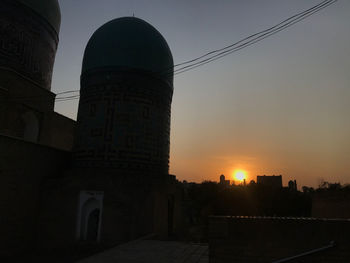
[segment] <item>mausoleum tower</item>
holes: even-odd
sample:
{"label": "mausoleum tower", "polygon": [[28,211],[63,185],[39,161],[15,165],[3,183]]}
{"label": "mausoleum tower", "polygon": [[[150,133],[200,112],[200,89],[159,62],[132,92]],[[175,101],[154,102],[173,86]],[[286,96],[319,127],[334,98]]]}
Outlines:
{"label": "mausoleum tower", "polygon": [[87,45],[84,56],[82,68],[80,98],[77,122],[77,133],[75,145],[75,167],[111,168],[123,175],[132,172],[146,174],[163,175],[168,174],[169,165],[170,125],[171,106],[173,91],[173,58],[167,43],[160,33],[152,26],[143,20],[133,17],[124,17],[110,21],[98,29],[92,36]]}
{"label": "mausoleum tower", "polygon": [[59,5],[57,0],[1,0],[0,7],[0,124],[0,134],[16,137],[35,142],[39,142],[45,144],[50,144],[51,139],[48,131],[50,131],[52,115],[48,116],[47,112],[53,112],[54,107],[55,95],[51,91],[51,84],[53,68],[57,48],[61,17]]}

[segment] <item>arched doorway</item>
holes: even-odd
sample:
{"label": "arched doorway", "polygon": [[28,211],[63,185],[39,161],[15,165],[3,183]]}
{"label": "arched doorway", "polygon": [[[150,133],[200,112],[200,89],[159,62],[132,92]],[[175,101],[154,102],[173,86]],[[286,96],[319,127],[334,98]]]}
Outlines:
{"label": "arched doorway", "polygon": [[101,220],[102,216],[103,196],[103,192],[95,191],[81,191],[79,197],[79,201],[77,223],[77,240],[95,242],[99,242],[100,238]]}
{"label": "arched doorway", "polygon": [[98,229],[100,218],[99,220],[100,214],[100,202],[94,198],[89,198],[91,199],[86,200],[82,207],[81,214],[80,227],[81,225],[80,232],[80,240],[98,241]]}

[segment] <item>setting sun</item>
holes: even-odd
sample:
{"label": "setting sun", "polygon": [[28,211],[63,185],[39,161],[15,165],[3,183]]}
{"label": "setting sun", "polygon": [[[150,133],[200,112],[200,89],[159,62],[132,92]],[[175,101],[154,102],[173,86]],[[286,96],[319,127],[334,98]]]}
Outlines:
{"label": "setting sun", "polygon": [[236,170],[234,173],[234,179],[237,181],[242,181],[246,179],[246,172],[242,170]]}

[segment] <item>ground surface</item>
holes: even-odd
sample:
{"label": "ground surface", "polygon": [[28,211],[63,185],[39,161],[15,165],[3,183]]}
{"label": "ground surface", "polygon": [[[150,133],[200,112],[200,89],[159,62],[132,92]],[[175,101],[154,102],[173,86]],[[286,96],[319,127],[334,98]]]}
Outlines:
{"label": "ground surface", "polygon": [[106,251],[82,260],[77,263],[153,263],[209,263],[208,254],[208,246],[205,244],[195,244],[172,241],[144,240],[138,240],[121,245]]}

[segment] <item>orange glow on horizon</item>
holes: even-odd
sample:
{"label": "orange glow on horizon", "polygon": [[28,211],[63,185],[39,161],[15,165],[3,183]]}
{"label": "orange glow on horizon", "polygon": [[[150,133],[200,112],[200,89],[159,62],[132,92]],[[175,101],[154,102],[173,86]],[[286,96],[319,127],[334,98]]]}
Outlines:
{"label": "orange glow on horizon", "polygon": [[235,181],[237,181],[242,182],[247,179],[247,175],[246,171],[242,170],[235,170],[233,176]]}

